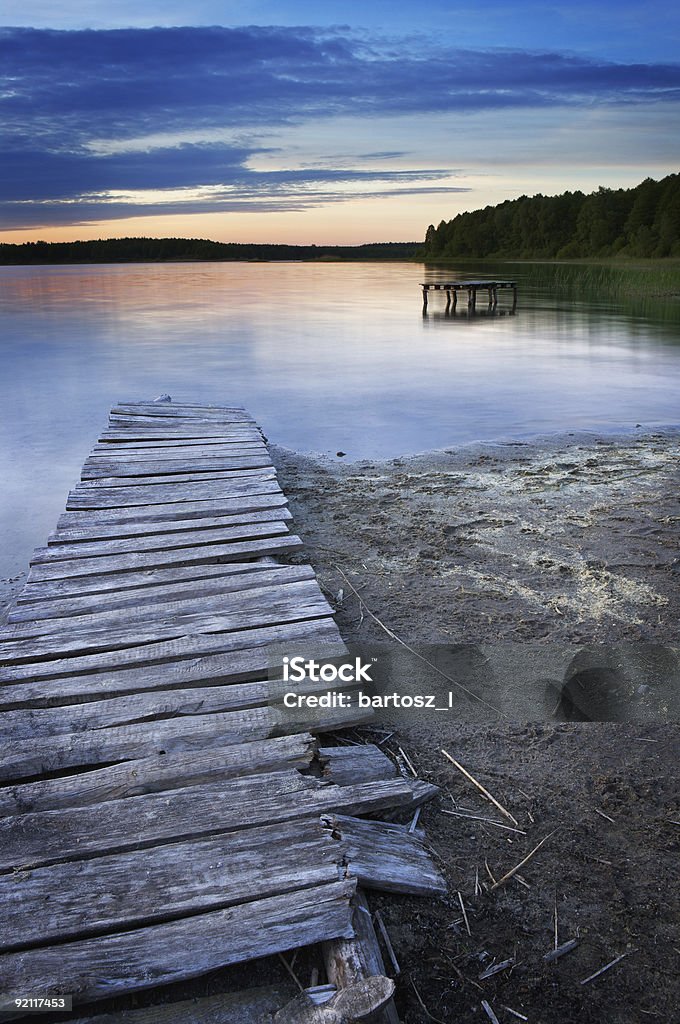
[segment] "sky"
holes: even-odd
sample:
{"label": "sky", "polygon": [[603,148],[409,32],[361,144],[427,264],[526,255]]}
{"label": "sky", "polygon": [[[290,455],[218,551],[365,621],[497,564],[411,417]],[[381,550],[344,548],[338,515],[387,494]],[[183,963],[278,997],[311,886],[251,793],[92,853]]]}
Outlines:
{"label": "sky", "polygon": [[428,224],[519,195],[630,186],[680,170],[680,6],[658,1],[491,2],[483,8],[439,0],[424,5],[393,0],[308,2],[304,0],[213,0],[94,3],[83,0],[0,0],[0,241],[66,240],[138,235],[199,237],[219,240],[330,244],[422,240]]}

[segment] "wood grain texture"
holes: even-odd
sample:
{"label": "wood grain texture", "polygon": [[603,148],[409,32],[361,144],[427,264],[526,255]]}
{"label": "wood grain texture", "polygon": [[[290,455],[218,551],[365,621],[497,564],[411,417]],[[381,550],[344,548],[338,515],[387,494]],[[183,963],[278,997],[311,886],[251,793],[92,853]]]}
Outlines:
{"label": "wood grain texture", "polygon": [[158,754],[73,775],[4,787],[0,787],[0,817],[73,807],[80,807],[207,783],[214,783],[246,775],[271,772],[288,768],[307,768],[314,757],[315,745],[310,733],[299,733],[260,741],[247,742],[234,746],[220,746],[187,754]]}
{"label": "wood grain texture", "polygon": [[[78,678],[83,674],[111,672],[109,678],[117,685],[117,672],[135,668],[160,667],[159,671],[173,673],[173,664],[213,654],[244,650],[295,643],[305,651],[307,638],[313,638],[315,645],[322,640],[329,644],[330,653],[346,653],[333,618],[305,619],[294,622],[251,627],[231,633],[192,633],[169,640],[146,642],[118,649],[114,648],[94,653],[64,657],[54,656],[22,664],[0,665],[0,684],[26,683],[60,679],[65,687],[72,678],[73,692],[80,692]],[[127,687],[126,676],[124,692],[142,687]],[[45,693],[47,689],[42,683],[38,692]],[[183,673],[185,666],[180,666],[178,672]],[[97,692],[106,692],[105,685]]]}
{"label": "wood grain texture", "polygon": [[447,892],[447,885],[442,875],[437,869],[425,845],[422,832],[410,832],[408,826],[380,821],[367,821],[349,816],[334,815],[324,819],[325,826],[344,843],[347,849],[348,869],[364,888],[422,896],[441,896]]}
{"label": "wood grain texture", "polygon": [[30,565],[44,564],[76,558],[88,558],[147,551],[166,551],[170,549],[230,543],[235,541],[280,535],[288,533],[288,527],[283,521],[271,520],[270,521],[195,529],[189,532],[183,531],[119,538],[108,538],[77,542],[59,542],[34,550]]}
{"label": "wood grain texture", "polygon": [[313,888],[119,934],[0,956],[0,972],[5,990],[12,992],[72,993],[77,1004],[192,978],[229,964],[254,959],[284,950],[341,935],[351,935],[349,903],[354,887],[351,882],[343,881]]}
{"label": "wood grain texture", "polygon": [[0,870],[9,871],[19,867],[35,867],[61,861],[85,859],[97,854],[123,852],[165,842],[205,837],[261,825],[319,816],[325,812],[355,814],[402,806],[411,800],[410,784],[405,780],[388,780],[343,787],[324,784],[311,777],[289,770],[236,778],[214,784],[197,785],[171,792],[155,793],[98,805],[27,814],[0,819]]}
{"label": "wood grain texture", "polygon": [[248,902],[338,881],[345,875],[341,866],[344,846],[328,836],[314,818],[249,829],[212,838],[183,842],[84,861],[75,861],[0,876],[0,952],[107,933]]}
{"label": "wood grain texture", "polygon": [[303,545],[299,537],[285,533],[277,536],[194,546],[189,541],[187,546],[165,551],[146,551],[77,559],[63,559],[53,563],[43,563],[32,566],[28,578],[29,583],[45,580],[69,579],[75,576],[88,576],[187,565],[196,565],[223,560],[241,561],[277,552],[299,550]]}

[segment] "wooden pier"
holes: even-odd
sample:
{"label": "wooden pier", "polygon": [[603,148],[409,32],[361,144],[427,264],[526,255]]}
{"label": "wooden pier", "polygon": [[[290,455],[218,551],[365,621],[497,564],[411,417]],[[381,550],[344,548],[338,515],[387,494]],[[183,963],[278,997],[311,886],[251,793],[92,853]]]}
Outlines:
{"label": "wooden pier", "polygon": [[[388,807],[413,809],[437,790],[424,782],[400,778],[392,761],[377,746],[320,746],[315,734],[365,722],[368,713],[355,707],[292,711],[281,706],[284,684],[271,652],[341,653],[345,647],[311,566],[277,561],[301,548],[260,429],[243,409],[157,402],[119,404],[113,411],[46,546],[35,551],[27,582],[0,636],[0,963],[1,997],[72,997],[75,1006],[193,978],[228,965],[323,941],[327,983],[284,1006],[294,993],[280,985],[191,1001],[191,1022],[289,1021],[316,1021],[314,1006],[325,1002],[339,1014],[383,1007],[376,1020],[398,1021],[361,887],[437,895],[445,884],[429,859],[420,830],[359,817]],[[92,1009],[59,1015],[64,1020],[150,1024],[189,1018],[186,1004],[99,1015]]]}
{"label": "wooden pier", "polygon": [[467,294],[467,305],[469,310],[473,312],[477,309],[477,292],[486,291],[488,295],[487,307],[494,310],[498,304],[498,292],[504,290],[512,290],[512,300],[511,311],[515,312],[517,304],[517,284],[513,281],[477,281],[458,281],[439,283],[422,283],[423,308],[427,309],[429,291],[444,291],[446,295],[446,308],[456,308],[460,291]]}

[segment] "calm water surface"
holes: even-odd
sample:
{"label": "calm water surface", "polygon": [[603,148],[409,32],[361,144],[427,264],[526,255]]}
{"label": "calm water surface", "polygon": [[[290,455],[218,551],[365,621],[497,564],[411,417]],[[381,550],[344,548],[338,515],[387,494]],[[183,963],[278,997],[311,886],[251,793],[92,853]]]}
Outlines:
{"label": "calm water surface", "polygon": [[419,281],[471,276],[474,270],[395,264],[198,264],[0,268],[2,374],[0,382],[0,468],[2,472],[0,576],[23,570],[33,547],[44,542],[113,403],[167,392],[177,400],[245,405],[274,442],[303,451],[346,452],[348,458],[391,457],[465,442],[580,429],[603,431],[677,423],[680,376],[680,307],[658,302],[647,315],[633,317],[601,295],[590,301],[560,301],[549,289],[532,286],[530,265],[477,268],[481,276],[517,277],[521,285],[517,315],[467,317],[464,307],[455,317],[445,315],[443,295],[431,296],[428,316],[422,315]]}

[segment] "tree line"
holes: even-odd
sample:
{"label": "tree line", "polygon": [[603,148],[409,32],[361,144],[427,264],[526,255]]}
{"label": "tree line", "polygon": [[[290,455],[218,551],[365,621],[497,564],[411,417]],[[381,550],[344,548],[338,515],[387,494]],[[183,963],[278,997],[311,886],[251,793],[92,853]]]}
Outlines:
{"label": "tree line", "polygon": [[342,260],[410,259],[420,247],[419,243],[372,243],[356,246],[301,246],[281,244],[237,243],[224,243],[201,239],[167,238],[141,238],[102,239],[89,241],[57,242],[36,241],[16,244],[0,243],[0,265],[149,262],[183,261]]}
{"label": "tree line", "polygon": [[556,196],[524,196],[472,212],[461,213],[452,219],[428,228],[422,253],[424,257],[567,258],[624,256],[650,258],[680,256],[680,174],[672,174],[658,181],[648,178],[632,189],[611,189],[602,187],[590,194],[568,191]]}

